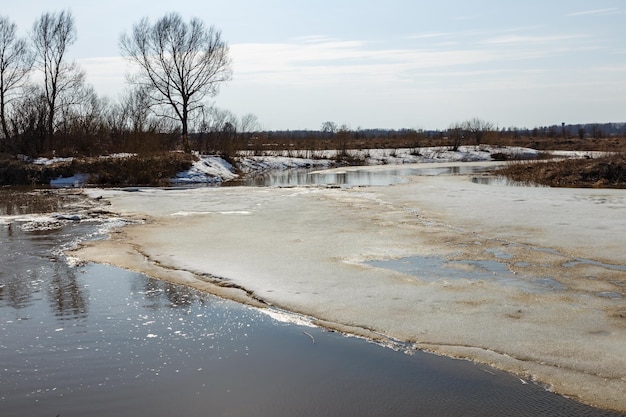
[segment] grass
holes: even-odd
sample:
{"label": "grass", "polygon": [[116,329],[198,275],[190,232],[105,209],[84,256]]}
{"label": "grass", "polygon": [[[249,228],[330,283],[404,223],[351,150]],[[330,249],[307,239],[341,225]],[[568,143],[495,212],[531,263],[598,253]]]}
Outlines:
{"label": "grass", "polygon": [[620,153],[607,156],[594,158],[564,159],[541,161],[517,161],[509,163],[506,167],[496,170],[495,174],[504,176],[516,182],[556,187],[597,188],[617,188],[626,189],[626,154]]}

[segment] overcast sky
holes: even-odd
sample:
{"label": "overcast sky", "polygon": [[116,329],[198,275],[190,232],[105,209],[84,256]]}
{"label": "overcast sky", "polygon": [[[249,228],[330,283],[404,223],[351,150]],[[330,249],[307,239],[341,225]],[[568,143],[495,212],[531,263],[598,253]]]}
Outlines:
{"label": "overcast sky", "polygon": [[626,2],[618,0],[547,0],[501,1],[444,0],[432,1],[408,0],[301,1],[295,0],[206,0],[200,1],[122,0],[3,0],[0,13],[16,23],[25,36],[41,13],[69,9],[76,19],[78,39],[68,52],[87,72],[87,79],[99,93],[116,99],[125,87],[126,64],[119,56],[118,38],[144,16],[155,20],[172,11],[180,13],[185,20],[195,16],[222,30],[223,37],[229,44],[234,66],[233,80],[222,86],[214,104],[238,114],[255,113],[264,129],[318,129],[325,120],[355,128],[404,128],[443,129],[454,123],[477,117],[503,127],[531,127],[554,124],[626,121]]}

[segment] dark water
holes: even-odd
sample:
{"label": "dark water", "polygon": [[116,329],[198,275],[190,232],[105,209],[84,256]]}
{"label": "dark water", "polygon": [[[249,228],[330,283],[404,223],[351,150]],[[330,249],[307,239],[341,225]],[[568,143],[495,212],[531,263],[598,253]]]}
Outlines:
{"label": "dark water", "polygon": [[56,228],[45,230],[24,229],[19,222],[0,224],[0,416],[24,416],[262,416],[615,416],[620,415],[588,407],[545,391],[542,387],[487,367],[418,352],[409,355],[368,342],[319,329],[276,321],[258,310],[116,268],[91,264],[71,268],[59,251],[78,236],[92,234],[97,224],[69,221]]}

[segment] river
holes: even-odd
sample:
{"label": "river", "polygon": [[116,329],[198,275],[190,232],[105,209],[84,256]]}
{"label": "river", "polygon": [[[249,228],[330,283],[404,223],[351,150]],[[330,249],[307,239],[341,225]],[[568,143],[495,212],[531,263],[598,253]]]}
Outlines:
{"label": "river", "polygon": [[479,364],[432,355],[418,351],[404,352],[405,345],[385,346],[311,326],[300,317],[280,311],[247,306],[114,267],[91,263],[82,264],[64,256],[64,250],[85,239],[101,239],[108,226],[120,225],[119,220],[108,216],[106,210],[84,203],[74,192],[59,198],[63,191],[0,191],[0,407],[3,416],[99,416],[122,415],[144,416],[167,415],[196,416],[291,416],[296,415],[389,416],[529,416],[617,416],[621,414],[596,409],[546,391],[542,386]]}

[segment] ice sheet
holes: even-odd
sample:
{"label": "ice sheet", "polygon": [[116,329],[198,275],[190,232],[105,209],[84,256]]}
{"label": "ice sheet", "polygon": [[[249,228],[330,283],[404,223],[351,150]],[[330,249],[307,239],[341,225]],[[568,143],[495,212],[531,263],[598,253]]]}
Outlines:
{"label": "ice sheet", "polygon": [[[147,219],[144,225],[128,226],[113,234],[111,241],[95,242],[78,252],[83,259],[106,262],[180,280],[187,284],[216,282],[245,293],[247,298],[318,319],[325,325],[371,337],[379,335],[414,343],[417,348],[484,362],[548,384],[556,391],[595,405],[626,411],[626,306],[624,299],[626,273],[620,268],[607,268],[602,265],[626,266],[626,191],[618,190],[528,188],[477,184],[462,176],[412,177],[409,183],[377,188],[207,188],[183,190],[142,189],[132,193],[119,190],[92,190],[92,195],[111,200],[112,209],[122,214]],[[509,271],[505,283],[496,279],[461,278],[457,270],[450,278],[427,268],[417,274],[373,266],[365,261],[399,259],[416,256],[441,259],[456,268],[476,268],[492,260],[504,264]],[[524,285],[510,285],[512,279],[531,282],[554,282],[549,291],[535,291]]]}

